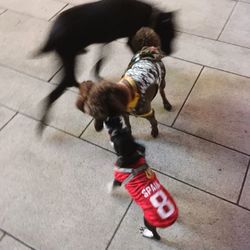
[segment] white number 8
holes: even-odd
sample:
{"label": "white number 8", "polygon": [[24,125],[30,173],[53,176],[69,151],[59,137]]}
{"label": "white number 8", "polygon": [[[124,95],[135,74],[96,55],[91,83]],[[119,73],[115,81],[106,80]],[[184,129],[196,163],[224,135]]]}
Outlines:
{"label": "white number 8", "polygon": [[[169,201],[167,197],[163,191],[161,190],[160,190],[154,194],[150,197],[150,201],[152,205],[156,208],[157,208],[157,212],[162,219],[166,219],[167,218],[173,214],[175,210],[174,206],[171,201]],[[158,200],[159,196],[161,199],[161,201]],[[163,208],[166,207],[167,207],[167,211]]]}

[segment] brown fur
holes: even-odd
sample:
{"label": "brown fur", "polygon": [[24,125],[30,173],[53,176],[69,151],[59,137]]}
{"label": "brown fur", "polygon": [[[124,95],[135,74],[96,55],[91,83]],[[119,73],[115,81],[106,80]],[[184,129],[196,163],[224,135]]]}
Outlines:
{"label": "brown fur", "polygon": [[[90,81],[86,81],[88,82],[83,82],[80,86],[80,94],[77,100],[76,105],[81,111],[87,113],[93,117],[97,120],[101,120],[103,122],[107,117],[120,115],[126,111],[126,107],[129,99],[128,94],[125,90],[118,85],[118,84],[106,81],[101,82],[96,84]],[[99,131],[104,127],[100,123],[96,122],[100,125],[95,126],[96,130]]]}
{"label": "brown fur", "polygon": [[161,42],[159,37],[154,30],[148,27],[142,27],[142,28],[138,30],[134,37],[132,38],[131,42],[132,48],[135,53],[141,50],[144,46],[148,46],[161,47]]}
{"label": "brown fur", "polygon": [[[95,120],[94,124],[96,131],[100,131],[103,127],[103,123],[108,117],[113,116],[118,116],[123,115],[126,125],[130,130],[131,128],[127,111],[127,107],[129,100],[129,91],[124,85],[105,81],[96,84],[90,81],[86,81],[88,82],[83,82],[80,86],[80,94],[76,103],[76,106],[82,111],[92,116]],[[150,28],[142,27],[136,34],[132,41],[132,44],[134,52],[137,52],[149,46],[153,46],[159,49],[161,44],[159,36]],[[158,87],[153,86],[147,94],[147,101],[140,114],[145,114],[151,110],[151,102],[155,95],[157,91]],[[153,111],[151,115],[145,117],[150,123],[152,127],[151,134],[154,137],[158,136],[158,131],[157,122]],[[160,93],[162,97],[164,106],[166,110],[170,110],[171,106],[166,97],[164,92],[165,84],[165,80],[163,80],[160,86]]]}

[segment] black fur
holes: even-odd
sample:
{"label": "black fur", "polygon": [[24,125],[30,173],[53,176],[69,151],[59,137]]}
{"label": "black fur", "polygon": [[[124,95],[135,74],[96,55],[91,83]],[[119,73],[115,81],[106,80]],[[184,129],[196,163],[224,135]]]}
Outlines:
{"label": "black fur", "polygon": [[[136,142],[131,134],[129,129],[125,128],[122,128],[122,123],[120,117],[114,117],[112,118],[108,118],[105,123],[107,127],[113,143],[114,148],[118,157],[116,165],[123,168],[127,168],[132,164],[138,161],[140,157],[145,155],[145,148],[143,145]],[[152,226],[144,217],[144,223],[145,227],[153,233],[153,238],[157,240],[161,239],[160,235],[158,234],[155,226]],[[122,183],[114,179],[113,184],[113,188],[116,188],[122,185]]]}
{"label": "black fur", "polygon": [[[108,43],[118,38],[128,37],[128,46],[132,48],[131,41],[134,34],[143,26],[151,26],[160,37],[162,45],[162,49],[168,56],[172,51],[172,42],[175,35],[174,30],[173,14],[154,9],[151,5],[135,0],[104,0],[100,1],[76,6],[61,13],[56,20],[48,36],[47,42],[38,54],[46,53],[51,51],[55,51],[61,59],[63,64],[64,72],[63,76],[58,86],[51,92],[47,98],[41,123],[46,123],[47,114],[51,106],[64,92],[68,87],[75,86],[79,87],[75,75],[76,55],[83,53],[87,53],[85,49],[88,45],[96,43]],[[102,63],[102,57],[96,66],[96,74],[99,75],[99,71]]]}

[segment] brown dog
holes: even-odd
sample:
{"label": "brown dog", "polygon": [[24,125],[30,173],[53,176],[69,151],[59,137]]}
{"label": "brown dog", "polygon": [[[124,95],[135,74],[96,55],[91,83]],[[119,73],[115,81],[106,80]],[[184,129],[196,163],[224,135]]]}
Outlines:
{"label": "brown dog", "polygon": [[80,95],[76,104],[79,109],[95,118],[95,130],[100,131],[103,127],[103,122],[109,117],[122,115],[124,118],[126,126],[130,129],[129,114],[145,118],[150,122],[152,127],[151,134],[154,138],[158,136],[157,120],[155,118],[154,111],[151,107],[151,103],[157,93],[159,87],[165,110],[171,110],[171,105],[168,101],[164,93],[165,83],[165,68],[161,60],[164,56],[159,48],[153,47],[145,47],[133,57],[126,71],[121,80],[117,83],[113,83],[105,81],[97,84],[90,81],[84,82],[80,85]]}
{"label": "brown dog", "polygon": [[[142,27],[151,27],[160,37],[162,45],[162,49],[168,56],[172,51],[172,44],[175,37],[175,26],[174,13],[164,11],[154,7],[150,4],[135,0],[102,0],[75,6],[59,14],[52,26],[45,43],[42,47],[36,54],[41,54],[54,51],[60,57],[63,67],[63,76],[59,83],[56,87],[47,97],[44,104],[42,121],[39,127],[41,133],[44,128],[43,123],[47,124],[47,115],[52,105],[65,91],[69,87],[74,86],[78,87],[78,82],[75,75],[75,70],[77,62],[77,55],[82,54],[87,52],[86,48],[92,44],[107,44],[119,38],[127,38],[127,44],[131,49],[131,40],[137,31]],[[104,58],[102,55],[95,66],[95,74],[99,77],[99,72]]]}

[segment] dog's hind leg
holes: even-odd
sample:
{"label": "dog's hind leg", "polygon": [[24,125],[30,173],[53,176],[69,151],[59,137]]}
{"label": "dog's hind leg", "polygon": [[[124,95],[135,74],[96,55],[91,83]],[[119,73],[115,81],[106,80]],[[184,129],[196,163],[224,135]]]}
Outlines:
{"label": "dog's hind leg", "polygon": [[166,84],[165,80],[162,80],[162,81],[159,88],[161,89],[159,90],[162,98],[163,104],[165,109],[169,111],[172,109],[172,106],[167,99],[165,94],[164,89],[166,85]]}
{"label": "dog's hind leg", "polygon": [[153,226],[149,224],[147,220],[146,220],[144,216],[144,222],[145,228],[142,228],[142,235],[145,237],[149,238],[153,238],[157,240],[160,240],[161,238],[159,234],[157,232],[156,227]]}
{"label": "dog's hind leg", "polygon": [[48,114],[49,111],[53,103],[64,93],[67,88],[73,86],[77,86],[78,88],[78,83],[76,82],[74,68],[75,70],[75,57],[71,57],[71,58],[68,57],[67,59],[63,59],[64,63],[64,75],[61,81],[58,85],[48,96],[45,100],[45,103],[43,109],[43,115],[40,123],[38,129],[39,127],[39,132],[42,133],[44,128],[44,124],[47,124]]}
{"label": "dog's hind leg", "polygon": [[150,122],[151,126],[151,134],[153,137],[157,137],[159,133],[158,128],[158,123],[155,117],[154,111],[155,110],[151,109],[150,114],[144,115],[139,115],[144,118],[145,118]]}
{"label": "dog's hind leg", "polygon": [[[104,47],[108,44],[103,44],[102,46],[101,44],[99,55],[100,53],[98,61],[96,63],[93,67],[92,70],[94,75],[99,81],[103,79],[100,75],[100,72],[102,68],[102,66],[106,58],[106,56],[105,57],[103,50],[104,52]],[[107,56],[107,53],[105,53],[106,54]]]}

